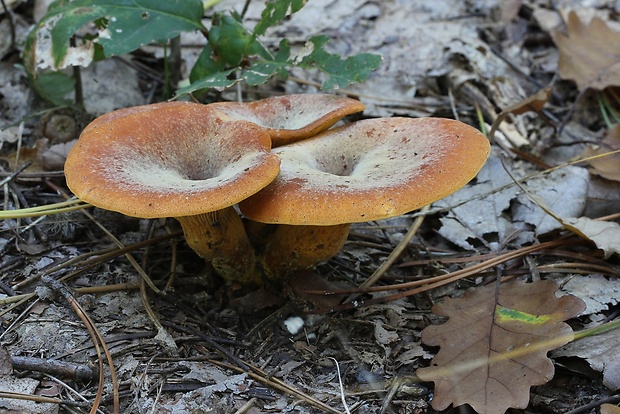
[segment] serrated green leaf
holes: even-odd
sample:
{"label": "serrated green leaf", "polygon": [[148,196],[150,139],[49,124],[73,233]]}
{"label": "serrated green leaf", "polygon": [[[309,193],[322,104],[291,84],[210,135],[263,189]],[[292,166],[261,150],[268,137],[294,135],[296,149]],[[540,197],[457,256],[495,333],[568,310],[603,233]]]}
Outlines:
{"label": "serrated green leaf", "polygon": [[320,35],[309,39],[304,48],[298,55],[291,60],[291,64],[307,69],[317,69],[329,75],[328,80],[323,83],[321,89],[343,88],[350,84],[362,82],[375,70],[380,66],[382,59],[380,55],[366,53],[350,56],[343,60],[339,55],[331,54],[324,49],[325,44],[329,41],[328,36]]}
{"label": "serrated green leaf", "polygon": [[178,89],[176,92],[175,98],[185,94],[196,92],[196,91],[210,88],[214,88],[218,89],[227,88],[238,82],[238,79],[229,79],[230,75],[234,72],[234,69],[224,71],[215,73],[193,83],[186,87]]}
{"label": "serrated green leaf", "polygon": [[154,0],[75,0],[71,2],[57,2],[37,25],[34,30],[37,35],[45,36],[49,35],[52,39],[52,54],[56,68],[60,67],[66,55],[69,40],[84,24],[105,18],[107,22],[107,37],[99,37],[99,43],[103,46],[106,57],[130,52],[149,42],[171,38],[183,31],[201,30],[201,20],[203,13],[202,2],[198,0],[169,0],[165,2]]}
{"label": "serrated green leaf", "polygon": [[307,0],[271,0],[266,2],[265,7],[261,15],[261,19],[255,27],[253,33],[253,37],[264,35],[267,29],[277,24],[288,15],[297,12],[306,4]]}
{"label": "serrated green leaf", "polygon": [[290,47],[287,39],[282,39],[280,43],[279,49],[273,59],[268,61],[264,60],[255,63],[242,73],[242,77],[250,86],[254,86],[262,84],[268,81],[273,76],[285,77],[287,73],[286,67],[289,66],[288,61],[290,54]]}

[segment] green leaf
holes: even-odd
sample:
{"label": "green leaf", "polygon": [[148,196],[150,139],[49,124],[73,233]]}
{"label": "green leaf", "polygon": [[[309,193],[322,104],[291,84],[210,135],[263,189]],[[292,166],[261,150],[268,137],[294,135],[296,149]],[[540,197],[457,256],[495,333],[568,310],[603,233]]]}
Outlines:
{"label": "green leaf", "polygon": [[98,42],[103,46],[106,57],[130,52],[149,42],[171,38],[182,32],[202,29],[201,19],[203,14],[202,2],[198,0],[168,0],[164,2],[159,0],[75,0],[71,2],[64,1],[55,3],[35,28],[35,36],[51,36],[53,58],[56,68],[60,68],[67,52],[69,39],[88,22],[108,23],[104,36],[99,36]]}
{"label": "green leaf", "polygon": [[286,69],[289,64],[288,60],[290,56],[290,47],[287,39],[282,39],[280,43],[279,49],[273,60],[265,60],[257,62],[252,65],[243,73],[243,77],[250,86],[254,86],[262,84],[268,81],[272,77],[276,75],[282,77],[286,77],[288,73]]}
{"label": "green leaf", "polygon": [[252,86],[266,82],[273,75],[286,76],[286,69],[292,67],[300,67],[306,69],[316,69],[323,72],[329,76],[320,88],[325,90],[337,88],[343,88],[353,83],[363,82],[370,74],[380,66],[382,59],[380,55],[366,53],[350,56],[343,60],[339,55],[331,54],[324,50],[324,46],[330,39],[322,35],[311,38],[297,55],[290,57],[290,48],[286,38],[280,42],[279,51],[272,59],[259,61],[250,66],[241,76]]}
{"label": "green leaf", "polygon": [[229,79],[230,75],[234,72],[234,69],[230,69],[225,71],[214,73],[193,83],[186,87],[178,89],[176,92],[175,98],[185,94],[192,93],[202,89],[215,88],[220,89],[227,88],[235,84],[239,79]]}
{"label": "green leaf", "polygon": [[190,82],[195,82],[219,72],[225,71],[226,65],[220,60],[214,60],[212,47],[208,43],[203,49],[196,62],[192,68],[189,76]]}
{"label": "green leaf", "polygon": [[382,59],[380,55],[366,53],[350,56],[343,60],[339,55],[328,53],[324,48],[325,44],[329,41],[328,36],[321,35],[310,38],[300,53],[290,61],[296,66],[308,69],[317,69],[329,75],[329,79],[322,84],[321,89],[343,88],[353,83],[363,82],[375,70],[380,66]]}
{"label": "green leaf", "polygon": [[110,16],[108,29],[111,38],[100,38],[99,42],[104,48],[106,56],[119,55],[132,51],[147,43],[157,40],[166,40],[176,36],[183,32],[203,29],[201,21],[203,14],[203,6],[200,0],[100,0],[94,0],[98,5],[105,9],[106,15]]}
{"label": "green leaf", "polygon": [[[326,36],[318,36],[310,39],[303,50],[294,56],[290,57],[290,47],[287,39],[283,39],[280,43],[278,52],[269,59],[262,59],[255,62],[241,72],[235,81],[227,80],[228,84],[221,79],[220,75],[195,82],[182,90],[177,91],[177,94],[186,93],[209,87],[218,87],[223,88],[231,86],[238,81],[245,80],[251,87],[264,83],[274,76],[286,77],[288,67],[300,67],[306,69],[317,69],[327,74],[330,78],[322,84],[322,89],[342,88],[352,83],[364,81],[372,71],[379,67],[382,60],[381,56],[367,53],[348,57],[343,60],[340,56],[330,54],[322,48],[328,40]],[[214,79],[218,81],[214,85],[210,86]],[[233,70],[225,72],[227,77]]]}
{"label": "green leaf", "polygon": [[67,105],[73,102],[69,99],[65,98],[68,94],[74,90],[75,84],[73,77],[72,77],[60,72],[44,72],[35,79],[31,79],[32,85],[36,92],[42,97],[57,106]]}
{"label": "green leaf", "polygon": [[236,17],[227,15],[217,14],[213,17],[213,24],[209,33],[209,42],[215,50],[219,58],[225,63],[231,66],[239,66],[243,60],[251,56],[257,55],[268,59],[272,58],[271,53],[257,40],[250,33]]}
{"label": "green leaf", "polygon": [[255,27],[253,33],[253,37],[264,35],[268,28],[276,25],[288,15],[297,12],[306,4],[307,0],[270,0],[265,3],[265,8],[262,13],[261,19]]}

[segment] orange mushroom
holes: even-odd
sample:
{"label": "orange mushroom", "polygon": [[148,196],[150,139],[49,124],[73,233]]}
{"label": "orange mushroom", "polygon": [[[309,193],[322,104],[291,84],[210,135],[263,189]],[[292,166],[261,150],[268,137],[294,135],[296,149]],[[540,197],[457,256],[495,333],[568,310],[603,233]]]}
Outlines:
{"label": "orange mushroom", "polygon": [[271,150],[281,161],[280,172],[272,183],[239,204],[241,210],[249,219],[263,223],[280,224],[267,239],[266,245],[259,256],[260,263],[269,278],[278,279],[293,271],[311,266],[336,254],[342,247],[347,237],[350,223],[371,221],[401,215],[445,197],[463,186],[475,176],[489,155],[490,148],[488,140],[477,130],[458,121],[436,118],[388,118],[365,120],[327,131],[308,139]]}
{"label": "orange mushroom", "polygon": [[79,198],[98,207],[141,218],[175,217],[181,224],[187,241],[197,254],[210,261],[217,272],[227,280],[255,283],[260,281],[255,265],[255,255],[240,218],[233,206],[240,201],[254,194],[273,180],[278,173],[279,161],[277,155],[270,153],[271,145],[270,136],[260,127],[247,121],[226,121],[219,113],[208,106],[192,103],[170,102],[118,110],[99,117],[86,127],[68,157],[65,166],[67,185]]}
{"label": "orange mushroom", "polygon": [[247,103],[224,102],[209,104],[214,108],[230,119],[250,121],[264,128],[271,137],[273,147],[279,146],[311,137],[331,127],[339,120],[345,116],[364,110],[364,104],[357,100],[330,94],[293,94],[268,98]]}

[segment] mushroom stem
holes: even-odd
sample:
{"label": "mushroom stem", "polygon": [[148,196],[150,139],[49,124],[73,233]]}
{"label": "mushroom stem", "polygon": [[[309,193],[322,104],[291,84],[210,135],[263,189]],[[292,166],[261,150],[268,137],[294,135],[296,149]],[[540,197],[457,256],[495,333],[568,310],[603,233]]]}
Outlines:
{"label": "mushroom stem", "polygon": [[212,212],[190,216],[176,217],[183,229],[187,243],[197,254],[211,263],[218,274],[228,281],[237,281],[243,284],[260,284],[261,280],[256,268],[256,257],[247,235],[241,219],[233,206]]}
{"label": "mushroom stem", "polygon": [[267,278],[271,280],[279,280],[296,270],[307,269],[322,261],[328,260],[340,251],[348,238],[350,223],[327,226],[301,225],[292,225],[280,224],[269,238],[263,252],[259,254],[258,260]]}

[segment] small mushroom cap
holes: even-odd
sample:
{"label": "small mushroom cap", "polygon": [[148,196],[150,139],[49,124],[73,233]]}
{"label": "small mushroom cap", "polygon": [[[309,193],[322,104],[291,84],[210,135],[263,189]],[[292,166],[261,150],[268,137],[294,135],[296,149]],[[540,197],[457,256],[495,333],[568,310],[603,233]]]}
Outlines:
{"label": "small mushroom cap", "polygon": [[204,105],[184,102],[169,102],[118,110],[97,118],[86,127],[68,157],[65,166],[66,183],[77,197],[98,207],[137,217],[149,218],[189,216],[218,210],[235,204],[260,190],[275,178],[279,169],[279,159],[271,151],[270,137],[260,127],[248,122],[223,120],[219,113]]}
{"label": "small mushroom cap", "polygon": [[490,151],[489,141],[476,129],[454,120],[435,118],[384,118],[365,120],[327,131],[313,138],[272,150],[281,158],[280,174],[273,182],[255,195],[240,203],[241,210],[247,217],[258,222],[300,225],[331,225],[375,220],[401,215],[445,197],[463,186],[475,176],[484,163]]}
{"label": "small mushroom cap", "polygon": [[247,103],[224,102],[211,104],[210,105],[232,119],[247,120],[263,127],[271,136],[274,147],[308,138],[317,134],[331,127],[344,116],[365,110],[365,105],[357,100],[330,94],[294,94],[269,98]]}

